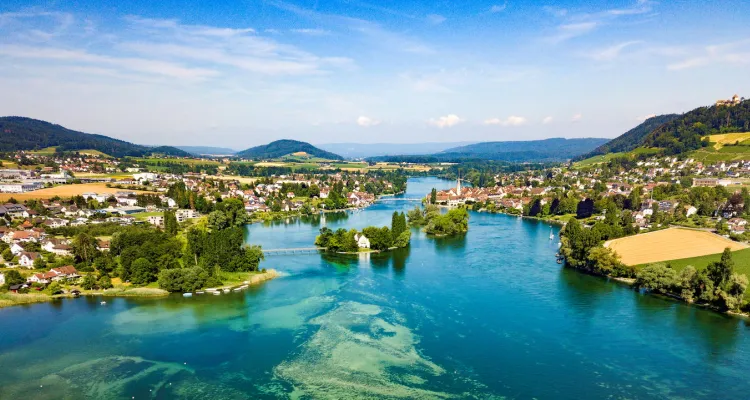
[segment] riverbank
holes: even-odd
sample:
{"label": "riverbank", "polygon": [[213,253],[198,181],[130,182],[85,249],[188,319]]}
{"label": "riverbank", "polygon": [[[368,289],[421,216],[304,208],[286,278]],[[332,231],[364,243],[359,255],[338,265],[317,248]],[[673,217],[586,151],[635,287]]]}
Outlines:
{"label": "riverbank", "polygon": [[[126,297],[133,298],[158,298],[170,296],[170,292],[163,289],[150,287],[137,287],[133,288],[123,287],[117,287],[112,289],[102,290],[80,290],[80,296]],[[42,293],[27,293],[23,294],[8,292],[6,293],[0,293],[0,308],[22,305],[27,305],[52,301],[64,298],[76,298],[73,294],[69,293],[54,295],[50,295]],[[251,273],[249,277],[244,272],[242,278],[231,279],[218,289],[233,289],[242,285],[256,285],[273,279],[282,275],[274,269],[269,269],[264,272]]]}

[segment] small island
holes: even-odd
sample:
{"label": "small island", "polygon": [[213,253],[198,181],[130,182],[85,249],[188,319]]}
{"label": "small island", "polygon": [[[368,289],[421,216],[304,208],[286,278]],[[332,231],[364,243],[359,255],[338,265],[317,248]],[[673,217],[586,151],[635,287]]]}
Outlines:
{"label": "small island", "polygon": [[468,232],[468,228],[469,214],[465,207],[454,208],[443,214],[437,206],[430,204],[422,208],[416,207],[408,212],[409,224],[413,226],[422,226],[425,233],[437,236],[449,236],[461,234]]}
{"label": "small island", "polygon": [[411,232],[408,227],[406,216],[402,211],[402,213],[394,212],[392,217],[391,228],[386,226],[378,228],[373,226],[365,228],[360,232],[354,229],[348,231],[342,228],[334,231],[327,227],[321,228],[320,233],[316,238],[315,245],[326,250],[327,252],[338,253],[350,253],[374,251],[379,252],[408,247],[411,239]]}

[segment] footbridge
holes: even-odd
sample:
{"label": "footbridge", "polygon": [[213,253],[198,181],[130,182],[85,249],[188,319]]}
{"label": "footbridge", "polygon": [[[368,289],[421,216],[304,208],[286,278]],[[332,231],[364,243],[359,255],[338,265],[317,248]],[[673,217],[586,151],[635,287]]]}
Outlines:
{"label": "footbridge", "polygon": [[269,249],[262,249],[263,254],[268,256],[273,255],[283,255],[306,254],[313,254],[327,249],[324,247],[305,247],[303,248],[291,248]]}

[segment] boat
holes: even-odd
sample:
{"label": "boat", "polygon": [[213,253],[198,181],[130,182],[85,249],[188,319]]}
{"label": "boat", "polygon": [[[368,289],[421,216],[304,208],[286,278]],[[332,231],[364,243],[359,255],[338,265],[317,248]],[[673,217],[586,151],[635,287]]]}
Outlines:
{"label": "boat", "polygon": [[549,238],[551,240],[555,239],[554,238],[554,234],[551,228]]}
{"label": "boat", "polygon": [[191,297],[194,295],[191,293],[183,293],[183,297]]}
{"label": "boat", "polygon": [[196,291],[195,294],[204,294],[204,291]]}
{"label": "boat", "polygon": [[219,291],[214,291],[210,293],[213,293],[213,295],[221,295],[221,292]]}
{"label": "boat", "polygon": [[224,293],[230,293],[231,289],[227,288],[223,289]]}
{"label": "boat", "polygon": [[106,305],[106,301],[103,301],[99,304],[103,305]]}
{"label": "boat", "polygon": [[233,289],[233,291],[238,292],[242,290],[241,288],[237,288]]}

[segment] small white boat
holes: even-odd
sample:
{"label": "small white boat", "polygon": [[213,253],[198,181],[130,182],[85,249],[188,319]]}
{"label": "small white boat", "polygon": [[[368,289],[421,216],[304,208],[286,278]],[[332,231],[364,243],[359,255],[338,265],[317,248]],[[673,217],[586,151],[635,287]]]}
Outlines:
{"label": "small white boat", "polygon": [[106,305],[106,301],[103,301],[99,304],[103,305]]}
{"label": "small white boat", "polygon": [[227,288],[223,290],[225,294],[226,293],[230,293],[231,289]]}
{"label": "small white boat", "polygon": [[233,289],[233,291],[238,292],[242,290],[241,288],[237,288]]}
{"label": "small white boat", "polygon": [[550,240],[554,240],[554,234],[552,230],[550,232],[549,238]]}
{"label": "small white boat", "polygon": [[191,297],[194,295],[191,293],[183,293],[183,297]]}
{"label": "small white boat", "polygon": [[195,294],[204,294],[204,291],[196,291]]}
{"label": "small white boat", "polygon": [[221,295],[221,292],[219,291],[213,291],[213,293],[212,291],[213,295]]}

